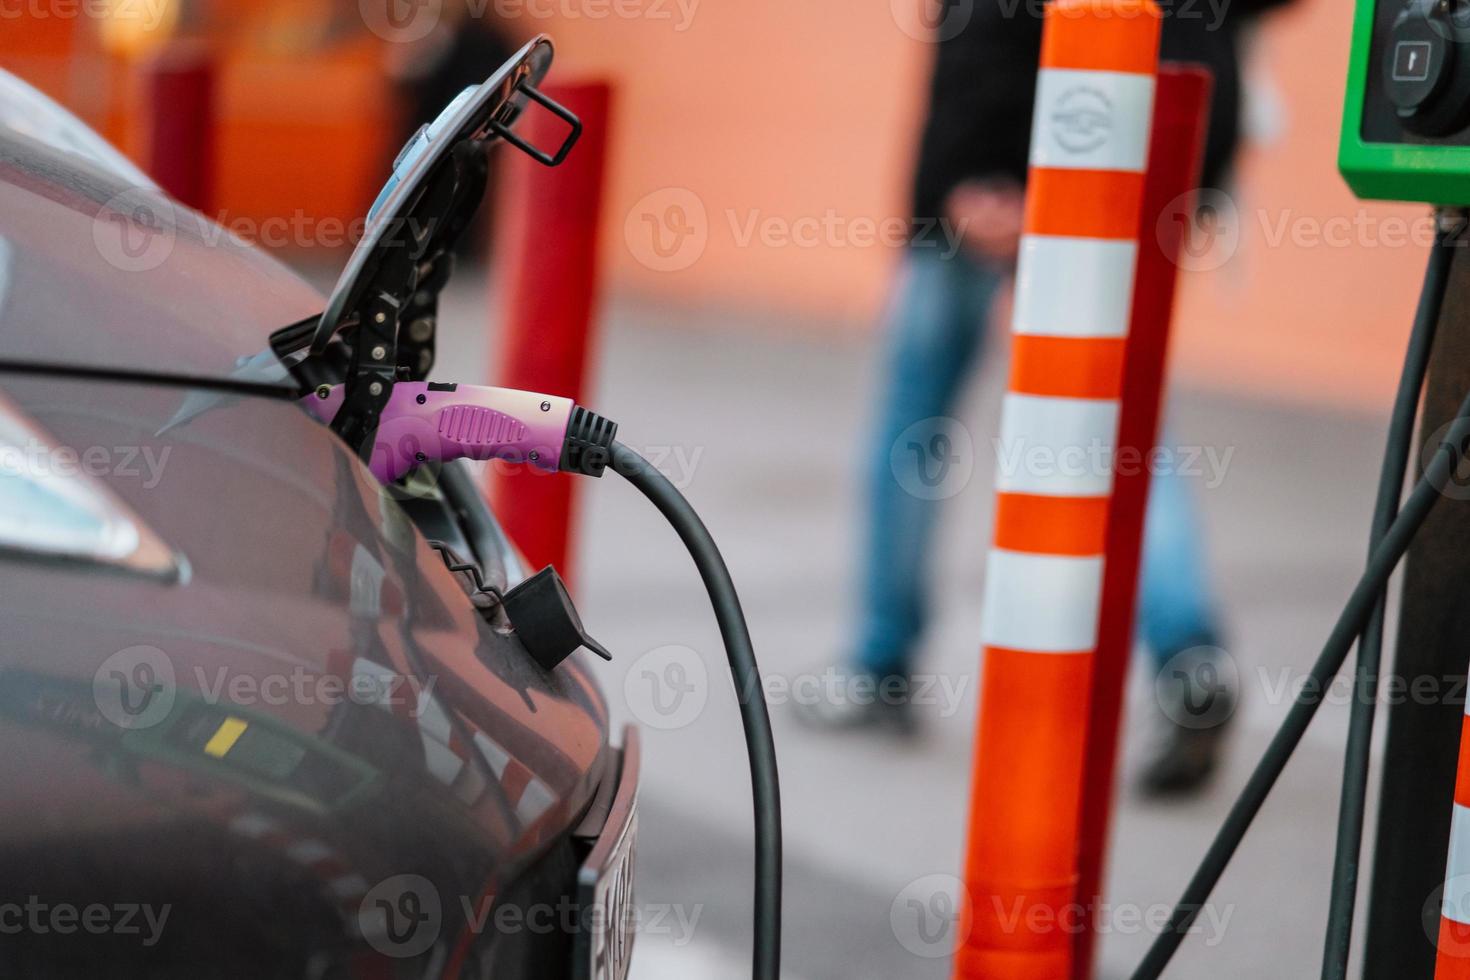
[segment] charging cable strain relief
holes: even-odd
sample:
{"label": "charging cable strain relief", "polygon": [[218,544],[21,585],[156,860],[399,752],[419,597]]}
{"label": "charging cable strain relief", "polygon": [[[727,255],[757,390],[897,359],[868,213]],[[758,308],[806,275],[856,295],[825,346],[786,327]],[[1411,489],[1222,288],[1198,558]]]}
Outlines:
{"label": "charging cable strain relief", "polygon": [[574,404],[566,431],[559,467],[563,471],[595,477],[601,477],[612,458],[612,447],[618,431],[617,423],[579,405]]}

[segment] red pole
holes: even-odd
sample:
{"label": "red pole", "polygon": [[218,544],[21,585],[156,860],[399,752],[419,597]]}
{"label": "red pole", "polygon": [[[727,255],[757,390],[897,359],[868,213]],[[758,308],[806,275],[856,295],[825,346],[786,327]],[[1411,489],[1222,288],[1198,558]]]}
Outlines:
{"label": "red pole", "polygon": [[1093,915],[1102,887],[1112,803],[1122,702],[1132,646],[1141,545],[1150,481],[1145,462],[1157,439],[1172,311],[1184,223],[1192,220],[1208,122],[1212,79],[1208,70],[1196,66],[1165,65],[1159,71],[1139,234],[1132,312],[1126,355],[1113,490],[1108,516],[1104,579],[1084,769],[1077,893],[1081,914],[1076,935],[1073,978],[1080,980],[1090,976],[1096,937]]}
{"label": "red pole", "polygon": [[[580,117],[585,128],[578,144],[560,167],[547,168],[521,154],[507,154],[501,195],[502,215],[496,244],[502,267],[502,332],[496,384],[584,400],[593,318],[599,280],[597,258],[611,96],[608,82],[547,84],[545,92]],[[575,480],[519,472],[491,463],[487,497],[508,532],[536,568],[551,563],[569,580]],[[527,139],[537,146],[557,146],[565,136],[565,123],[532,107],[520,125]]]}
{"label": "red pole", "polygon": [[216,65],[211,51],[202,44],[181,42],[172,44],[143,64],[143,109],[139,119],[142,129],[144,166],[165,191],[184,204],[203,212],[212,205],[214,189],[216,114]]}

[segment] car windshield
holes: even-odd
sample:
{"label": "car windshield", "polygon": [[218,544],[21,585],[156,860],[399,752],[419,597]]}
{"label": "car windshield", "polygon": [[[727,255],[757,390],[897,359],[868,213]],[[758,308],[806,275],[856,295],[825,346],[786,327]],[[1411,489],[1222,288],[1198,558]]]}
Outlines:
{"label": "car windshield", "polygon": [[60,150],[74,154],[112,172],[125,182],[138,186],[156,186],[147,175],[92,129],[53,100],[7,71],[0,69],[0,125]]}
{"label": "car windshield", "polygon": [[242,359],[267,348],[271,331],[321,313],[321,294],[268,255],[171,200],[151,185],[135,184],[102,163],[0,125],[0,263],[0,360],[217,377],[234,377]]}

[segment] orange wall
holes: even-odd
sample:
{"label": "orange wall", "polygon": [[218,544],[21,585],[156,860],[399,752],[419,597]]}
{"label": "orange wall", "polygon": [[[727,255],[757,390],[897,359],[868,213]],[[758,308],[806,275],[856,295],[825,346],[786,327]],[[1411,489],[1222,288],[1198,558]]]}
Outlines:
{"label": "orange wall", "polygon": [[[878,313],[896,248],[858,244],[840,233],[816,247],[741,245],[738,232],[752,216],[792,222],[799,218],[890,218],[905,215],[908,173],[932,47],[904,32],[923,0],[802,0],[702,0],[685,30],[676,31],[677,7],[669,0],[672,20],[579,17],[529,23],[557,38],[561,71],[610,74],[620,86],[605,246],[614,284],[677,302],[708,301],[811,312],[814,324],[840,320],[869,326]],[[1423,260],[1423,248],[1379,242],[1382,218],[1421,217],[1427,208],[1356,203],[1336,172],[1335,157],[1350,27],[1345,0],[1302,0],[1264,25],[1254,55],[1273,78],[1286,110],[1286,131],[1274,143],[1248,151],[1236,192],[1239,247],[1223,267],[1184,273],[1174,364],[1187,382],[1310,399],[1379,404],[1388,399]],[[673,246],[671,205],[683,205],[690,250],[664,258],[649,250],[650,231],[662,222],[666,245]],[[1368,231],[1351,231],[1352,245],[1311,244],[1313,228],[1342,231],[1330,220],[1358,220]],[[702,232],[706,248],[691,263]]]}
{"label": "orange wall", "polygon": [[[868,318],[881,300],[896,248],[865,244],[863,223],[893,222],[905,216],[908,173],[930,48],[899,30],[887,0],[800,0],[701,0],[683,31],[676,1],[644,0],[644,10],[669,10],[671,19],[565,19],[538,24],[558,41],[560,71],[611,75],[618,83],[607,229],[607,255],[615,283],[682,301],[752,304],[811,311],[823,317]],[[662,226],[671,247],[669,205],[683,204],[695,243],[704,238],[704,252],[685,267],[671,269],[649,250],[650,220]],[[760,245],[761,230],[746,238],[751,222],[816,234],[820,244]],[[673,257],[673,265],[686,266],[686,255]]]}

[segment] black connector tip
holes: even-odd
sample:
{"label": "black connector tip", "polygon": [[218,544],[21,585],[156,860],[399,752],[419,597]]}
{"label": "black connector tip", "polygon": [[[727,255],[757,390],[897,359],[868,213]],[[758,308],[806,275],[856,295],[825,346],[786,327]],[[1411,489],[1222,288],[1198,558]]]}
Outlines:
{"label": "black connector tip", "polygon": [[618,431],[618,424],[580,406],[574,406],[568,425],[559,466],[560,470],[600,478],[611,461],[611,449]]}

